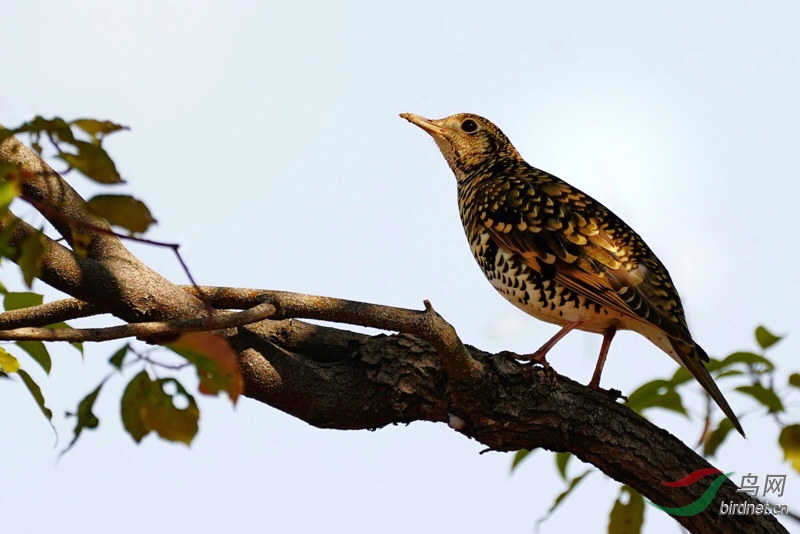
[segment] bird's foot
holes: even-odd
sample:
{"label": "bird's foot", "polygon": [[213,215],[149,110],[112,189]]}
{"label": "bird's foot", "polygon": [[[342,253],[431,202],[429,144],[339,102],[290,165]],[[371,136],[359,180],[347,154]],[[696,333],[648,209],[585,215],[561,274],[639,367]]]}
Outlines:
{"label": "bird's foot", "polygon": [[527,362],[532,365],[540,365],[546,369],[552,369],[549,363],[546,359],[546,351],[537,350],[537,351],[531,354],[525,355],[515,355],[515,359],[522,361]]}

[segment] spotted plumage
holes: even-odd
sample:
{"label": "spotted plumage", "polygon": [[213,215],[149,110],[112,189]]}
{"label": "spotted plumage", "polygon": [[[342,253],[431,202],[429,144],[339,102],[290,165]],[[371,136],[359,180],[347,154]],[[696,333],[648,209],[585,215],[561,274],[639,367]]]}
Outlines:
{"label": "spotted plumage", "polygon": [[709,358],[689,333],[681,301],[666,269],[639,235],[602,204],[558,178],[526,163],[504,134],[488,120],[474,114],[460,114],[433,121],[413,114],[402,114],[404,118],[428,132],[435,140],[457,179],[459,212],[472,253],[490,283],[511,303],[538,319],[562,326],[561,330],[530,357],[541,362],[552,346],[573,328],[603,334],[603,345],[590,386],[598,389],[601,372],[611,340],[618,329],[629,329],[642,334],[688,370],[706,390],[744,436],[741,425],[703,364]]}

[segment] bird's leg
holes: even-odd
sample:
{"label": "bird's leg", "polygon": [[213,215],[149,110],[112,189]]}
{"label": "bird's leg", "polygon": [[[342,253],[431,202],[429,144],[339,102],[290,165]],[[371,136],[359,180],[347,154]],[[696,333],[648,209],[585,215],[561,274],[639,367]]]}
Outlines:
{"label": "bird's leg", "polygon": [[553,347],[559,341],[571,331],[583,323],[585,321],[574,321],[566,324],[549,340],[536,351],[532,354],[523,356],[523,359],[533,362],[539,363],[546,367],[550,367],[546,359],[547,354]]}
{"label": "bird's leg", "polygon": [[600,390],[599,384],[601,375],[606,359],[609,348],[617,329],[614,325],[605,330],[600,352],[594,373],[592,378],[588,385],[589,389]]}

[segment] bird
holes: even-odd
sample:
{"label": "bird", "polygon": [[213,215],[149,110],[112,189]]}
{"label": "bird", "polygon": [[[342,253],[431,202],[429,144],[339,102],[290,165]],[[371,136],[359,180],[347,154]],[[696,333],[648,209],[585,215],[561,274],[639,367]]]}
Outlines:
{"label": "bird", "polygon": [[402,117],[431,135],[455,175],[460,216],[473,256],[491,285],[510,302],[533,317],[562,327],[555,335],[525,359],[547,365],[546,356],[556,343],[574,329],[603,334],[601,349],[589,387],[599,391],[600,378],[613,337],[618,330],[632,330],[644,336],[688,371],[700,384],[721,409],[741,435],[745,433],[735,414],[704,365],[709,361],[708,355],[693,339],[689,331],[680,297],[666,268],[640,236],[608,208],[590,196],[557,177],[527,163],[502,131],[487,119],[475,114],[462,113],[435,120],[404,112]]}

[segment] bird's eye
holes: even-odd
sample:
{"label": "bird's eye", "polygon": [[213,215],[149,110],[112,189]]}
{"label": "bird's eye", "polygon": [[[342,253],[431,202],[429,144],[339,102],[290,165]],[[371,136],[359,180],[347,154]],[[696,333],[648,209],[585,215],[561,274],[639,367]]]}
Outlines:
{"label": "bird's eye", "polygon": [[463,131],[467,133],[471,133],[475,132],[478,128],[478,127],[477,123],[473,120],[471,119],[467,119],[462,123],[461,127]]}

